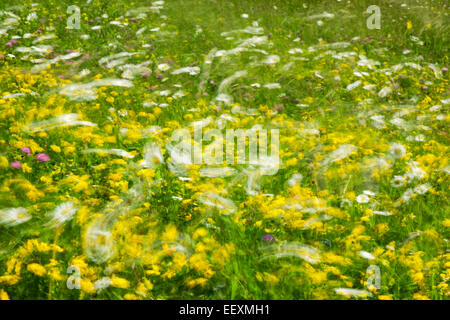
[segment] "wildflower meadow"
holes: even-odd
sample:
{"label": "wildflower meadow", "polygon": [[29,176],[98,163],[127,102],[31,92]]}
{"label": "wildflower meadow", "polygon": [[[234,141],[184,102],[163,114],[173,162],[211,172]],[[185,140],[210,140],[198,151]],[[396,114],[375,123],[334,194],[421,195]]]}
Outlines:
{"label": "wildflower meadow", "polygon": [[177,299],[216,300],[223,299],[304,300],[448,300],[450,296],[449,123],[449,2],[444,0],[164,0],[0,0],[0,298],[15,300],[170,300]]}

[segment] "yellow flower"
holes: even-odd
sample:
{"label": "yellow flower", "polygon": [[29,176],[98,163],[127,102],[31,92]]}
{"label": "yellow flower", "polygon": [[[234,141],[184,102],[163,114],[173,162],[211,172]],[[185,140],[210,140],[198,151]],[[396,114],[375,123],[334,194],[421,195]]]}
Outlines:
{"label": "yellow flower", "polygon": [[67,146],[66,148],[65,146],[64,152],[67,154],[75,152],[75,150],[76,150],[74,146]]}
{"label": "yellow flower", "polygon": [[189,260],[189,263],[191,267],[192,268],[198,272],[204,272],[210,268],[210,265],[205,254],[201,253],[196,253],[191,256]]}
{"label": "yellow flower", "polygon": [[6,157],[2,156],[0,156],[0,167],[3,168],[7,168],[9,165],[8,159]]}
{"label": "yellow flower", "polygon": [[60,147],[55,145],[51,145],[50,147],[54,152],[59,153],[61,152],[61,148]]}
{"label": "yellow flower", "polygon": [[203,228],[199,228],[194,232],[193,237],[193,239],[197,239],[197,238],[206,236],[208,232],[207,229]]}
{"label": "yellow flower", "polygon": [[175,226],[173,225],[168,225],[166,228],[166,229],[161,238],[164,241],[175,241],[178,236],[178,232]]}
{"label": "yellow flower", "polygon": [[208,279],[204,278],[197,278],[199,279],[190,280],[187,282],[187,286],[190,288],[192,288],[198,285],[202,286],[202,287],[207,284]]}
{"label": "yellow flower", "polygon": [[33,273],[38,276],[43,276],[47,273],[45,268],[41,265],[36,263],[32,263],[27,266],[27,270]]}
{"label": "yellow flower", "polygon": [[413,26],[411,21],[408,21],[407,24],[407,29],[410,30],[411,30]]}
{"label": "yellow flower", "polygon": [[19,282],[19,277],[15,275],[7,275],[3,276],[0,276],[0,284],[11,285],[13,285]]}
{"label": "yellow flower", "polygon": [[77,221],[80,225],[82,225],[88,220],[90,212],[88,207],[84,206],[79,209],[76,217]]}
{"label": "yellow flower", "polygon": [[119,277],[113,276],[111,280],[112,282],[111,286],[124,289],[128,288],[130,285],[129,281],[125,279]]}
{"label": "yellow flower", "polygon": [[82,278],[80,279],[81,285],[81,290],[87,293],[91,293],[92,294],[96,292],[96,291],[93,284],[90,280]]}
{"label": "yellow flower", "polygon": [[150,179],[154,178],[155,174],[155,171],[151,169],[143,169],[138,172],[138,176],[144,177],[148,179]]}
{"label": "yellow flower", "polygon": [[412,275],[412,279],[419,284],[423,282],[424,278],[424,274],[421,272],[417,272]]}
{"label": "yellow flower", "polygon": [[162,110],[160,108],[156,107],[153,109],[153,115],[154,113],[155,117],[158,117],[162,112]]}
{"label": "yellow flower", "polygon": [[29,173],[33,170],[25,163],[23,163],[22,166],[22,171],[25,173]]}
{"label": "yellow flower", "polygon": [[141,296],[146,296],[148,289],[145,284],[141,282],[142,283],[139,283],[135,292]]}
{"label": "yellow flower", "polygon": [[74,186],[73,190],[76,192],[80,192],[85,191],[89,189],[89,185],[85,180],[81,180]]}
{"label": "yellow flower", "polygon": [[265,282],[270,285],[274,285],[278,283],[279,281],[279,280],[275,275],[265,272],[262,275],[259,271],[258,273],[257,271],[256,278],[259,282]]}
{"label": "yellow flower", "polygon": [[297,164],[298,163],[298,159],[296,158],[292,158],[286,161],[286,166],[293,166]]}
{"label": "yellow flower", "polygon": [[61,281],[65,278],[60,274],[59,270],[55,269],[51,269],[49,272],[49,276],[53,279],[57,281]]}
{"label": "yellow flower", "polygon": [[413,296],[413,299],[416,300],[430,300],[429,298],[419,293],[415,293]]}
{"label": "yellow flower", "polygon": [[1,291],[0,289],[0,300],[10,300],[8,295],[7,292],[2,289]]}

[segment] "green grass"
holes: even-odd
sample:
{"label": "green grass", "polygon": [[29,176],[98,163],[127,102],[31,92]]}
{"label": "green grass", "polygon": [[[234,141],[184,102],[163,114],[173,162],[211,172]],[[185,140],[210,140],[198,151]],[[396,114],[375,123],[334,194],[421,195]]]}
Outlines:
{"label": "green grass", "polygon": [[[23,299],[346,299],[349,295],[336,293],[336,288],[354,288],[367,299],[448,299],[449,260],[448,153],[448,55],[449,10],[447,1],[250,1],[166,0],[160,12],[149,12],[133,21],[127,10],[151,5],[151,1],[74,1],[62,0],[18,1],[3,0],[0,8],[21,18],[0,40],[0,298]],[[247,129],[257,125],[280,130],[280,167],[277,173],[255,179],[255,189],[250,188],[252,165],[233,165],[236,173],[229,177],[207,178],[198,173],[208,165],[186,166],[182,174],[173,170],[174,160],[167,147],[174,130],[210,118],[204,129]],[[130,88],[108,86],[96,88],[97,97],[89,101],[75,101],[61,92],[64,86],[108,78],[121,79],[120,65],[147,62],[152,72],[147,77],[137,73]],[[15,48],[51,44],[51,52],[40,57],[47,60],[78,50],[80,57],[56,62],[42,72],[31,72],[36,63]],[[204,63],[210,52],[234,49],[244,40],[255,36],[242,32],[222,33],[253,26],[263,28],[264,42],[248,48],[264,51],[244,51]],[[81,120],[96,123],[96,127],[79,125],[32,132],[26,130],[28,124],[75,112]],[[57,205],[71,201],[78,212],[57,229],[48,224]],[[226,91],[234,100],[229,106],[216,100],[221,81],[243,69],[247,74],[233,81]],[[150,143],[160,147],[164,160],[153,162],[147,170],[138,164],[145,156],[144,147]],[[78,5],[81,11],[81,30],[67,30],[67,6]],[[99,59],[121,52],[140,53],[109,69],[99,63]],[[377,4],[381,11],[381,29],[369,30],[366,25],[368,6]],[[67,268],[73,264],[81,269],[81,289],[67,289]],[[14,226],[8,223],[7,208],[26,208],[30,219]],[[390,183],[394,176],[408,176],[413,160],[423,172],[398,188]],[[380,267],[381,287],[377,289],[367,287],[369,265]],[[213,201],[230,201],[237,207],[233,213],[201,200],[212,195],[221,196]],[[84,153],[86,149],[124,149],[135,158],[97,153]],[[343,144],[355,147],[340,160],[326,162]],[[198,75],[170,73],[186,66],[201,68]],[[396,159],[389,151],[393,142],[405,147],[405,153]],[[375,193],[368,203],[358,203],[355,198],[367,189]],[[105,278],[112,282],[106,289],[94,289],[94,283]],[[407,202],[398,201],[406,191],[421,186]],[[36,161],[36,153],[47,153],[51,160],[47,162]],[[344,48],[322,48],[320,45],[347,42]],[[280,61],[268,65],[261,61],[275,54]],[[380,63],[372,68],[360,64],[365,58]],[[335,14],[333,18],[309,19],[324,12]],[[55,34],[54,38],[33,44],[41,35]],[[162,130],[156,134],[145,134],[145,129],[157,126]],[[289,184],[293,174],[302,174],[301,181]],[[352,91],[345,88],[360,79],[362,83]],[[275,238],[274,243],[260,240],[267,233]],[[35,9],[38,18],[26,21],[28,14]],[[393,91],[385,97],[378,94],[384,87]],[[169,71],[158,71],[159,64],[169,64]],[[31,147],[32,155],[21,153],[21,147]],[[362,258],[360,251],[369,252],[375,259]],[[14,160],[23,164],[19,170],[10,167]],[[281,88],[263,88],[269,83],[278,83]],[[13,93],[26,93],[24,97],[6,98]],[[87,76],[76,77],[84,69],[91,70]],[[106,238],[91,233],[92,229],[106,234]],[[390,216],[378,215],[374,211],[391,212]],[[5,19],[9,16],[0,15],[0,30]],[[19,43],[8,46],[15,35]],[[167,97],[157,94],[171,89]],[[109,24],[119,20],[123,27]],[[186,96],[173,97],[178,90]],[[295,47],[303,52],[288,53]],[[144,107],[144,102],[160,104]],[[373,84],[373,91],[362,87]],[[405,121],[396,125],[395,118]]]}

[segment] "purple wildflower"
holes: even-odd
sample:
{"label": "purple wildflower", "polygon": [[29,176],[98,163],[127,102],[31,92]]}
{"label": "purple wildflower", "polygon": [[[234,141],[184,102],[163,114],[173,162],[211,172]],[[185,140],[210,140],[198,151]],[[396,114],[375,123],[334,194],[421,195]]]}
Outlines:
{"label": "purple wildflower", "polygon": [[265,234],[265,235],[261,237],[261,241],[265,241],[272,242],[276,240],[271,234]]}
{"label": "purple wildflower", "polygon": [[18,161],[14,161],[11,163],[11,167],[13,167],[15,169],[20,169],[22,166],[20,162]]}
{"label": "purple wildflower", "polygon": [[38,155],[37,153],[36,159],[41,162],[45,162],[50,161],[50,157],[47,154],[43,153],[39,153]]}
{"label": "purple wildflower", "polygon": [[26,153],[24,154],[30,155],[31,153],[31,149],[28,147],[22,147],[21,150],[21,152]]}

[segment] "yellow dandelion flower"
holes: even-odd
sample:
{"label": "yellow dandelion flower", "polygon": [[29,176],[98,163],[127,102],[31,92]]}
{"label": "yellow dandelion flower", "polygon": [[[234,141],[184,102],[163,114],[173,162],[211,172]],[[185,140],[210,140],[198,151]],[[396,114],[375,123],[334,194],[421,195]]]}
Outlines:
{"label": "yellow dandelion flower", "polygon": [[408,21],[407,24],[407,29],[410,30],[411,30],[413,26],[411,21]]}
{"label": "yellow dandelion flower", "polygon": [[124,289],[129,288],[130,284],[128,280],[124,279],[119,277],[113,276],[111,280],[112,282],[111,286]]}
{"label": "yellow dandelion flower", "polygon": [[1,291],[0,289],[0,300],[10,300],[8,295],[7,292],[2,289]]}
{"label": "yellow dandelion flower", "polygon": [[61,148],[60,147],[55,145],[51,145],[50,147],[54,152],[59,153],[61,152]]}
{"label": "yellow dandelion flower", "polygon": [[47,272],[45,268],[41,265],[36,263],[32,263],[27,266],[27,270],[33,273],[38,276],[44,276]]}

